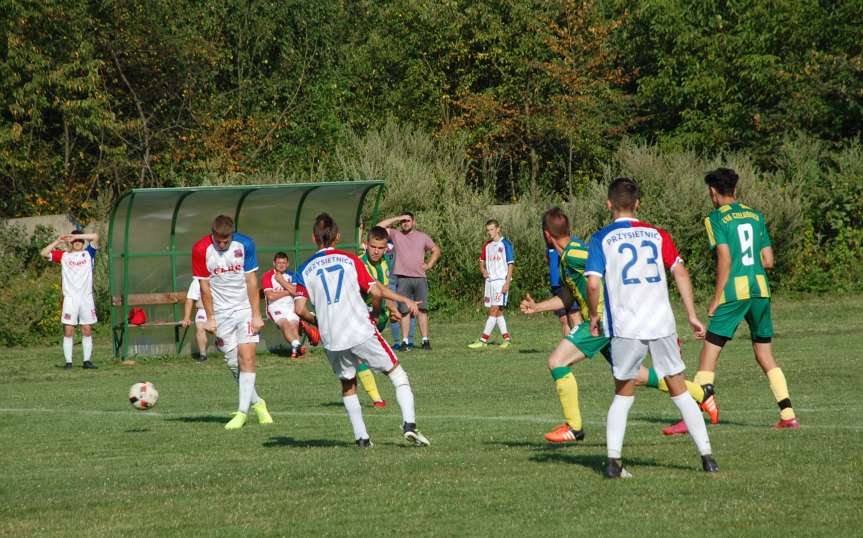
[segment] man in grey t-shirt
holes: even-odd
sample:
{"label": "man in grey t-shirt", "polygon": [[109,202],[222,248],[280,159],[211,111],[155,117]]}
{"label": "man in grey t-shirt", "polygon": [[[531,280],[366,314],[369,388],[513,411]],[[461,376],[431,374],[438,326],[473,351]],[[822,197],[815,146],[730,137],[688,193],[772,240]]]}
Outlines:
{"label": "man in grey t-shirt", "polygon": [[[430,350],[428,318],[428,288],[426,272],[434,267],[441,255],[441,250],[428,235],[415,229],[415,221],[412,213],[407,213],[382,220],[378,225],[388,229],[389,237],[393,244],[395,253],[395,264],[392,273],[398,277],[397,292],[419,303],[418,323],[422,339],[422,349]],[[402,350],[408,350],[408,334],[410,326],[410,316],[403,316],[401,322]],[[400,303],[399,308],[403,315],[407,313],[405,305]],[[394,224],[400,224],[399,229],[389,227]],[[432,252],[427,262],[425,257],[427,252]]]}

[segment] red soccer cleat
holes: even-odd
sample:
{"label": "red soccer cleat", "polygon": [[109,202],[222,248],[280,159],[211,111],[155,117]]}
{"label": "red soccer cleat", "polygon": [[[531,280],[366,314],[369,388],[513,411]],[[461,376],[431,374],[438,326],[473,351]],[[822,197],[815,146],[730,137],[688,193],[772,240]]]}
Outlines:
{"label": "red soccer cleat", "polygon": [[387,403],[386,400],[381,400],[379,401],[374,401],[371,405],[375,408],[380,408],[378,409],[386,408]]}
{"label": "red soccer cleat", "polygon": [[309,323],[304,320],[301,320],[301,326],[303,330],[306,334],[308,338],[309,342],[312,346],[317,346],[320,342],[320,333],[317,327]]}
{"label": "red soccer cleat", "polygon": [[776,430],[785,429],[799,429],[800,425],[796,417],[789,420],[780,419],[777,423],[773,425],[772,429]]}
{"label": "red soccer cleat", "polygon": [[688,434],[688,429],[684,421],[681,421],[671,426],[667,427],[662,430],[663,435],[669,436],[674,435],[681,435]]}
{"label": "red soccer cleat", "polygon": [[554,430],[544,435],[544,438],[548,441],[554,443],[560,443],[580,441],[584,439],[585,435],[583,430],[573,430],[566,422]]}

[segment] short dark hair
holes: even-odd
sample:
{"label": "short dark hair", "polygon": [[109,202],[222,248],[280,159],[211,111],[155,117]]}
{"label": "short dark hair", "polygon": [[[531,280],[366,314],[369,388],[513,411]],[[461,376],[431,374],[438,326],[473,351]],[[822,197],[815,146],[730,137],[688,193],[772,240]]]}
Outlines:
{"label": "short dark hair", "polygon": [[493,218],[486,221],[485,226],[493,225],[499,228],[500,226],[499,222],[495,219],[494,220]]}
{"label": "short dark hair", "polygon": [[330,215],[324,212],[320,214],[316,217],[313,229],[313,235],[317,244],[323,247],[330,247],[335,242],[339,232],[338,226]]}
{"label": "short dark hair", "polygon": [[710,187],[714,188],[719,194],[728,196],[734,194],[739,177],[733,169],[727,168],[719,168],[708,173],[705,177],[705,183]]}
{"label": "short dark hair", "polygon": [[405,215],[409,216],[412,220],[415,220],[414,214],[412,212],[408,211],[403,211],[402,214]]}
{"label": "short dark hair", "polygon": [[569,219],[560,207],[552,207],[543,214],[542,222],[543,230],[548,231],[551,236],[555,238],[565,237],[571,235],[571,231]]}
{"label": "short dark hair", "polygon": [[[80,229],[76,229],[72,231],[70,235],[80,235],[84,234],[84,231]],[[79,239],[72,239],[72,243],[79,241],[83,243],[85,239],[81,238],[77,238]]]}
{"label": "short dark hair", "polygon": [[282,251],[279,251],[274,254],[273,262],[279,259],[289,259],[289,258],[288,254]]}
{"label": "short dark hair", "polygon": [[367,235],[368,240],[388,240],[389,236],[387,230],[380,226],[373,226],[369,231]]}
{"label": "short dark hair", "polygon": [[620,177],[613,180],[608,188],[608,199],[611,203],[614,209],[623,210],[634,210],[637,201],[641,198],[641,191],[636,181],[631,178],[625,177]]}
{"label": "short dark hair", "polygon": [[219,215],[214,220],[211,227],[212,233],[218,237],[226,237],[230,235],[234,232],[234,221],[230,216],[224,215]]}

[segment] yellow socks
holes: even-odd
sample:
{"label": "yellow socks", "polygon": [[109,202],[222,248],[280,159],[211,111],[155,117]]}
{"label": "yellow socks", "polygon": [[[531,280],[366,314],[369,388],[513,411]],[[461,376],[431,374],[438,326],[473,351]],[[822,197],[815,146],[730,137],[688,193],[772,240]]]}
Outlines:
{"label": "yellow socks", "polygon": [[792,407],[785,377],[781,369],[777,367],[766,372],[767,377],[772,391],[780,409],[780,418],[784,420],[789,420],[795,418],[795,414]]}
{"label": "yellow socks", "polygon": [[578,431],[582,430],[582,418],[580,412],[578,394],[578,386],[574,375],[571,369],[567,367],[559,367],[551,370],[551,372],[566,421],[573,430]]}
{"label": "yellow socks", "polygon": [[714,384],[715,382],[715,372],[709,371],[704,371],[698,370],[694,378],[693,382],[699,385]]}
{"label": "yellow socks", "polygon": [[357,376],[363,388],[374,402],[378,402],[382,400],[375,381],[373,373],[366,365],[361,363],[358,369]]}

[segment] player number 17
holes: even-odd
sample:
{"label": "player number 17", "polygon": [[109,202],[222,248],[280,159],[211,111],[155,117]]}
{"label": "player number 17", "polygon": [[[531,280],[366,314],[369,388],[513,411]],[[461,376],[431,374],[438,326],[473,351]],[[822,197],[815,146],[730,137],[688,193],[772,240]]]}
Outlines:
{"label": "player number 17", "polygon": [[[340,302],[340,297],[344,276],[344,267],[341,265],[335,265],[324,268],[319,268],[316,274],[321,280],[325,293],[328,305]],[[337,282],[334,296],[331,295],[330,288],[328,282],[327,273],[337,273]]]}

